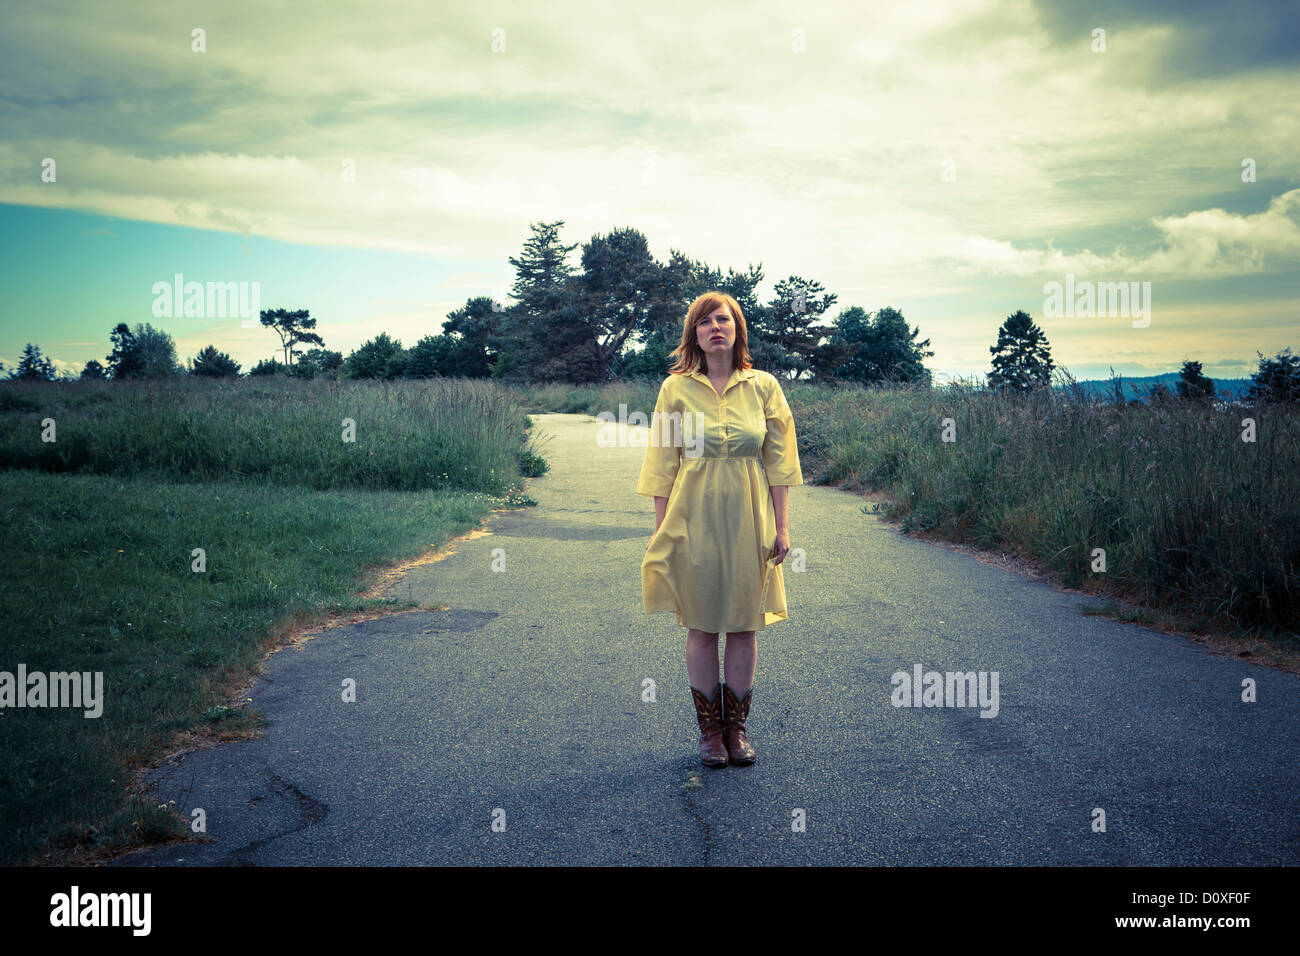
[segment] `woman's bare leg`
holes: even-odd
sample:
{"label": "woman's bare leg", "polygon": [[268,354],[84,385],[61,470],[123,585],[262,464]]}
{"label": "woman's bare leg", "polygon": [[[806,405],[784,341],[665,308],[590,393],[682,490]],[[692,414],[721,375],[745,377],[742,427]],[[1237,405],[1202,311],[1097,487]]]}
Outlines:
{"label": "woman's bare leg", "polygon": [[752,631],[726,634],[726,638],[723,664],[726,684],[738,698],[743,698],[753,685],[756,667],[756,633]]}
{"label": "woman's bare leg", "polygon": [[688,629],[686,656],[688,676],[691,685],[708,697],[712,695],[719,681],[718,632],[711,633],[693,629]]}

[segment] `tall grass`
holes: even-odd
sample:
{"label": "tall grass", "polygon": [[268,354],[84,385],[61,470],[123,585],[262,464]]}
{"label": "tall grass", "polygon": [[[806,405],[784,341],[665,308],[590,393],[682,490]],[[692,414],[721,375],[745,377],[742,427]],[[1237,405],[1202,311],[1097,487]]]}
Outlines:
{"label": "tall grass", "polygon": [[[323,489],[418,490],[455,487],[502,495],[518,476],[526,417],[507,392],[489,382],[458,379],[384,382],[307,380],[279,377],[230,381],[181,378],[157,383],[10,383],[0,390],[0,468],[36,469],[53,473],[80,472],[191,481],[248,480]],[[345,419],[354,423],[355,441],[344,441]],[[43,441],[44,424],[51,419],[55,441]]]}
{"label": "tall grass", "polygon": [[626,404],[628,413],[639,410],[648,415],[653,411],[663,377],[655,379],[632,378],[596,386],[584,386],[559,383],[517,384],[503,385],[520,407],[530,412],[535,411],[596,414],[604,411],[618,416],[620,403]]}
{"label": "tall grass", "polygon": [[[787,389],[799,434],[801,456],[822,482],[884,492],[903,529],[933,530],[948,538],[1035,556],[1070,586],[1104,580],[1151,605],[1193,615],[1221,625],[1293,632],[1300,628],[1300,409],[1291,404],[1247,409],[1175,402],[1117,406],[1087,399],[1080,390],[1037,392],[1024,398],[961,385],[936,389],[880,388],[823,388],[795,385]],[[1244,416],[1256,419],[1257,442],[1242,441]],[[1094,549],[1105,549],[1105,573],[1093,571]],[[955,441],[943,442],[944,419],[952,419]]]}

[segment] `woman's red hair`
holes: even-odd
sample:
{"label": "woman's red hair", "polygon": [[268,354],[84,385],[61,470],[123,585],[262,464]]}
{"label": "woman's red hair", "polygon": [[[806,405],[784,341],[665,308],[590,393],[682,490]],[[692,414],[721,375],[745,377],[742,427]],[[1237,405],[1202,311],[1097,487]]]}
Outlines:
{"label": "woman's red hair", "polygon": [[735,326],[735,338],[733,346],[733,363],[736,370],[752,368],[752,360],[747,347],[747,329],[743,313],[738,302],[725,292],[711,291],[698,296],[691,304],[684,319],[683,333],[680,345],[669,354],[676,357],[676,361],[669,370],[670,374],[688,374],[696,369],[707,370],[706,357],[699,346],[696,331],[699,322],[724,305],[731,313]]}

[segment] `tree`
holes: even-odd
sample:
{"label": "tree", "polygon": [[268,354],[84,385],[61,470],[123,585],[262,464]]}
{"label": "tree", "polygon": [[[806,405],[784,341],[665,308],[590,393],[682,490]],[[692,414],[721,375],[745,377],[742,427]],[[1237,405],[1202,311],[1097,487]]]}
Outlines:
{"label": "tree", "polygon": [[1215,394],[1213,381],[1202,374],[1202,363],[1193,361],[1185,360],[1180,373],[1180,377],[1176,383],[1176,392],[1179,399],[1194,400],[1213,399]]}
{"label": "tree", "polygon": [[175,343],[169,334],[150,325],[137,325],[134,333],[136,350],[140,359],[140,375],[145,378],[164,378],[182,374],[185,370],[178,361]]}
{"label": "tree", "polygon": [[409,352],[405,375],[410,378],[424,378],[436,376],[465,377],[480,369],[481,353],[458,335],[444,334],[436,336],[426,335]]}
{"label": "tree", "polygon": [[812,324],[838,299],[833,293],[817,299],[816,294],[825,290],[820,283],[794,276],[776,283],[774,296],[763,314],[764,323],[760,330],[771,347],[775,367],[769,366],[768,370],[779,376],[796,379],[812,372],[822,340],[833,329]]}
{"label": "tree", "polygon": [[82,371],[80,377],[81,380],[103,380],[107,378],[107,374],[105,368],[96,360],[92,359],[87,362]]}
{"label": "tree", "polygon": [[344,360],[342,352],[319,348],[309,349],[302,354],[300,360],[290,368],[290,374],[298,378],[311,379],[320,376],[335,377]]}
{"label": "tree", "polygon": [[579,326],[580,310],[574,300],[573,274],[566,257],[578,244],[566,246],[559,242],[558,231],[563,221],[535,223],[530,226],[533,234],[526,242],[521,256],[508,259],[517,271],[511,294],[517,302],[501,314],[503,321],[500,328],[501,354],[493,370],[494,377],[572,378],[579,366],[595,364],[594,344],[586,340]]}
{"label": "tree", "polygon": [[275,359],[261,359],[256,366],[249,370],[248,375],[252,377],[266,376],[283,373],[287,373],[287,367]]}
{"label": "tree", "polygon": [[[648,341],[655,337],[669,344],[670,350],[679,343],[687,307],[699,292],[691,294],[688,288],[699,266],[678,250],[670,250],[668,262],[660,266],[646,303],[644,321],[640,331]],[[720,286],[712,286],[733,295],[745,307],[741,297]],[[749,298],[753,299],[751,286]],[[709,290],[701,287],[700,292]]]}
{"label": "tree", "polygon": [[309,343],[324,346],[324,341],[316,332],[307,331],[316,328],[317,320],[309,317],[309,310],[305,309],[290,311],[281,308],[272,310],[261,310],[260,317],[261,324],[274,330],[281,337],[286,367],[293,364],[293,356],[300,353],[294,351],[293,346],[303,343]]}
{"label": "tree", "polygon": [[916,342],[920,327],[910,328],[900,310],[887,306],[871,314],[856,305],[842,311],[835,319],[835,329],[829,341],[822,349],[817,367],[818,376],[863,384],[873,384],[905,382],[929,385],[933,376],[924,365],[924,359],[935,355],[928,348],[931,339]]}
{"label": "tree", "polygon": [[670,316],[682,314],[681,283],[686,273],[683,258],[677,257],[665,267],[651,257],[645,236],[638,230],[628,228],[613,231],[606,236],[595,236],[583,247],[582,260],[583,272],[576,282],[581,309],[577,318],[582,327],[572,333],[573,340],[593,346],[592,369],[581,380],[606,380],[625,347],[634,335],[652,335]]}
{"label": "tree", "polygon": [[556,223],[533,225],[534,235],[519,258],[510,259],[518,273],[512,296],[518,302],[496,316],[498,359],[491,367],[493,377],[522,377],[583,382],[607,380],[626,347],[636,336],[667,338],[666,329],[673,325],[678,336],[683,309],[681,285],[689,270],[688,260],[676,252],[666,267],[652,258],[644,234],[630,227],[595,236],[582,247],[582,273],[572,273],[566,255],[577,246],[559,244]]}
{"label": "tree", "polygon": [[184,369],[177,360],[175,343],[169,334],[148,324],[138,324],[132,333],[124,323],[119,323],[110,336],[115,348],[108,357],[109,366],[113,380],[133,378],[163,378],[182,374]]}
{"label": "tree", "polygon": [[1027,392],[1035,388],[1050,385],[1053,363],[1050,357],[1050,348],[1042,331],[1022,309],[1007,317],[999,330],[997,344],[991,347],[993,371],[988,375],[988,386],[993,389],[1005,389],[1017,392]]}
{"label": "tree", "polygon": [[1147,399],[1150,404],[1155,405],[1167,405],[1171,403],[1175,400],[1175,394],[1168,389],[1162,382],[1157,382],[1147,389]]}
{"label": "tree", "polygon": [[353,378],[395,379],[404,376],[407,363],[407,355],[400,342],[389,337],[387,333],[382,333],[364,344],[349,355],[342,365],[341,373],[344,377]]}
{"label": "tree", "polygon": [[562,220],[551,223],[537,223],[530,225],[534,235],[525,242],[524,249],[519,258],[509,257],[509,263],[516,268],[516,279],[512,287],[512,295],[519,303],[525,315],[544,315],[553,304],[553,296],[561,290],[572,275],[572,270],[567,261],[568,254],[577,248],[577,244],[565,246],[558,241],[558,229],[565,224]]}
{"label": "tree", "polygon": [[136,377],[142,367],[140,357],[137,351],[135,338],[125,323],[119,323],[109,335],[114,348],[106,358],[109,373],[113,379]]}
{"label": "tree", "polygon": [[739,272],[729,267],[726,275],[703,262],[690,260],[688,271],[681,284],[681,314],[676,316],[671,341],[680,341],[686,307],[700,295],[714,290],[726,293],[736,300],[746,317],[747,326],[752,327],[761,324],[765,307],[758,302],[756,289],[763,279],[762,265],[749,264],[747,272]]}
{"label": "tree", "polygon": [[448,358],[455,347],[459,344],[457,338],[444,333],[437,336],[427,335],[423,337],[410,349],[405,371],[406,378],[426,378],[444,375],[448,362]]}
{"label": "tree", "polygon": [[50,360],[43,356],[39,348],[31,343],[27,343],[20,358],[17,369],[12,376],[13,380],[28,381],[55,381],[55,374],[53,366]]}
{"label": "tree", "polygon": [[462,346],[459,362],[461,374],[471,377],[487,377],[497,359],[501,345],[500,332],[501,305],[485,295],[468,299],[465,306],[448,314],[443,330],[446,335],[459,336]]}
{"label": "tree", "polygon": [[673,362],[670,353],[676,344],[666,342],[660,335],[653,335],[647,338],[645,345],[641,350],[625,355],[618,369],[618,376],[623,377],[636,377],[645,376],[661,379],[668,375],[668,370]]}
{"label": "tree", "polygon": [[218,351],[214,346],[210,345],[203,350],[190,362],[190,375],[212,377],[237,377],[240,373],[240,363],[236,362],[228,354]]}
{"label": "tree", "polygon": [[872,381],[876,379],[869,366],[855,367],[853,363],[859,356],[869,352],[870,341],[873,336],[871,315],[861,307],[853,306],[841,310],[833,321],[828,338],[820,344],[811,357],[811,368],[814,380],[819,382],[850,381]]}
{"label": "tree", "polygon": [[1291,348],[1287,347],[1273,358],[1265,359],[1261,353],[1256,352],[1260,359],[1259,368],[1252,376],[1252,381],[1245,396],[1246,400],[1251,402],[1262,401],[1267,403],[1300,401],[1300,358],[1291,354]]}

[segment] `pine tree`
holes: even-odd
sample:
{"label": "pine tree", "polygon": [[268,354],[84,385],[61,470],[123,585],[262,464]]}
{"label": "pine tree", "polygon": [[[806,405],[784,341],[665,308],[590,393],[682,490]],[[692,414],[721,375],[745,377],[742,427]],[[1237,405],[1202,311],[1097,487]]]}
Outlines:
{"label": "pine tree", "polygon": [[662,317],[681,310],[681,267],[661,266],[651,255],[646,237],[636,229],[620,229],[603,236],[597,235],[584,245],[581,259],[583,271],[576,281],[581,307],[578,321],[583,328],[574,332],[574,339],[595,344],[593,380],[604,380],[621,352],[634,334],[649,335],[661,325]]}
{"label": "pine tree", "polygon": [[841,312],[835,321],[835,332],[822,351],[825,357],[818,369],[818,377],[824,377],[828,374],[837,380],[868,384],[903,382],[930,385],[933,376],[922,362],[936,353],[927,349],[931,339],[915,342],[920,328],[910,329],[901,311],[892,307],[884,307],[871,314],[856,306]]}
{"label": "pine tree", "polygon": [[251,377],[259,377],[287,373],[288,369],[275,358],[261,360],[247,373]]}
{"label": "pine tree", "polygon": [[776,283],[774,294],[765,311],[762,331],[766,342],[771,346],[777,367],[768,369],[780,377],[796,379],[812,374],[817,362],[817,354],[823,339],[833,333],[833,328],[814,324],[838,298],[833,294],[817,297],[825,288],[818,282],[793,276]]}
{"label": "pine tree", "polygon": [[1050,357],[1050,348],[1042,331],[1025,311],[1019,310],[1007,318],[999,330],[997,344],[991,347],[993,371],[988,375],[988,386],[993,389],[1006,389],[1016,392],[1027,392],[1035,388],[1049,385],[1054,365]]}
{"label": "pine tree", "polygon": [[1252,380],[1245,397],[1247,401],[1280,402],[1289,402],[1300,401],[1300,358],[1291,354],[1291,348],[1287,347],[1273,358],[1267,360],[1261,353],[1256,352],[1260,359],[1259,368],[1252,376]]}
{"label": "pine tree", "polygon": [[191,361],[190,374],[197,376],[214,377],[234,377],[240,374],[240,364],[232,359],[228,354],[218,351],[214,346],[210,345],[203,350]]}
{"label": "pine tree", "polygon": [[566,259],[578,244],[566,246],[559,242],[558,232],[563,220],[550,223],[535,223],[530,226],[533,234],[526,242],[521,256],[508,258],[517,271],[511,294],[517,303],[501,313],[501,356],[493,375],[538,378],[555,377],[565,364],[582,360],[574,351],[582,350],[583,342],[574,340],[573,330],[579,312],[573,300],[576,292],[572,284],[572,269]]}
{"label": "pine tree", "polygon": [[465,377],[480,368],[481,355],[460,336],[445,333],[437,336],[426,335],[410,349],[404,376],[409,378],[448,377]]}
{"label": "pine tree", "polygon": [[55,373],[51,362],[48,358],[43,356],[41,350],[32,343],[27,343],[20,358],[17,369],[12,377],[17,380],[26,381],[54,381]]}
{"label": "pine tree", "polygon": [[324,342],[320,335],[309,330],[316,328],[317,320],[310,317],[309,310],[303,309],[292,311],[278,308],[273,310],[261,310],[260,317],[261,324],[274,330],[281,337],[286,366],[291,366],[295,355],[302,354],[293,348],[296,344],[307,343],[323,346]]}
{"label": "pine tree", "polygon": [[1176,386],[1177,396],[1181,399],[1199,400],[1204,399],[1212,399],[1215,393],[1213,381],[1202,374],[1202,363],[1185,359]]}

